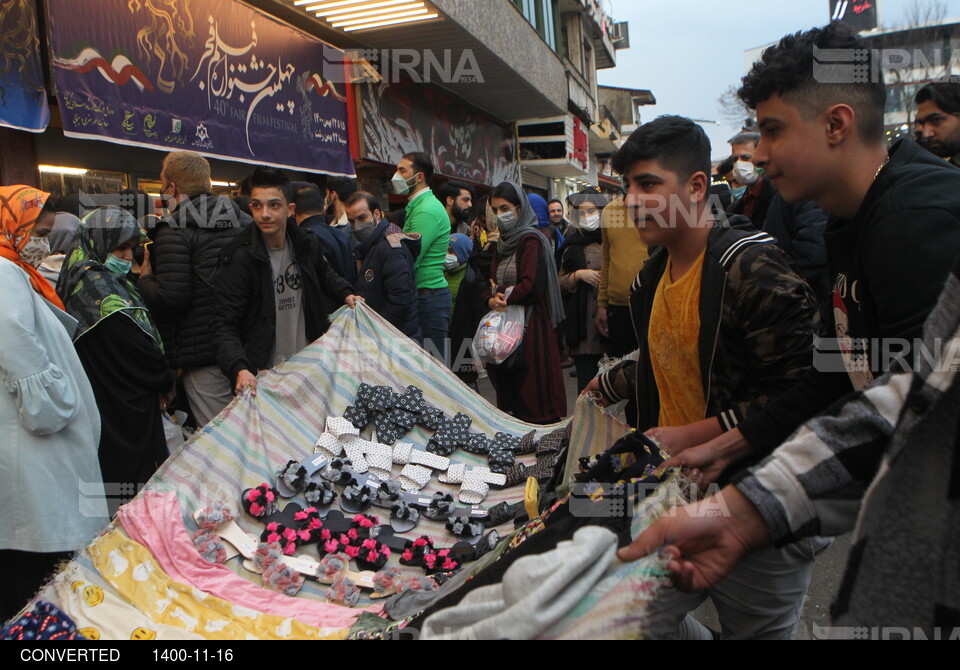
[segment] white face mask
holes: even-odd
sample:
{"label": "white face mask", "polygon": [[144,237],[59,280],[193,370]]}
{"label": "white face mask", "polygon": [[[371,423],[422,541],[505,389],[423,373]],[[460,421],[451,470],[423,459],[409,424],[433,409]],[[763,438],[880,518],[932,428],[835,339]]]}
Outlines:
{"label": "white face mask", "polygon": [[737,182],[743,185],[749,186],[755,184],[759,178],[756,167],[753,163],[745,161],[736,161],[734,168],[734,175]]}
{"label": "white face mask", "polygon": [[601,215],[597,213],[592,215],[584,216],[580,222],[580,226],[583,230],[591,232],[599,229],[601,222]]}
{"label": "white face mask", "polygon": [[498,214],[498,228],[503,232],[507,232],[516,226],[519,221],[518,215],[512,211],[510,212],[502,213]]}
{"label": "white face mask", "polygon": [[391,180],[391,184],[393,189],[396,194],[401,196],[409,194],[416,183],[416,176],[409,180],[405,179],[398,171]]}
{"label": "white face mask", "polygon": [[447,254],[445,261],[445,269],[452,272],[460,268],[460,264],[458,258],[455,254]]}

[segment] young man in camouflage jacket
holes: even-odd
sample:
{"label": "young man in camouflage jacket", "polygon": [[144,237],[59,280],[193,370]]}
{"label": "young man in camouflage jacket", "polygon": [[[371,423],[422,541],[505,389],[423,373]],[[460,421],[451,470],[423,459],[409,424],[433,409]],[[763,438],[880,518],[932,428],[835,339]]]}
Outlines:
{"label": "young man in camouflage jacket", "polygon": [[[733,428],[745,417],[788,389],[812,364],[812,353],[819,322],[816,298],[771,236],[756,231],[745,217],[715,220],[716,210],[709,201],[710,143],[702,129],[687,118],[663,117],[640,128],[614,158],[614,165],[628,183],[627,207],[644,243],[658,247],[635,281],[629,305],[639,344],[638,361],[625,361],[599,377],[587,389],[601,393],[605,401],[636,400],[635,427],[656,437],[667,451],[682,450],[693,440],[711,439]],[[661,634],[700,637],[709,633],[690,618],[679,620],[711,594],[719,610],[724,636],[738,638],[789,638],[795,634],[798,612],[808,585],[813,556],[825,544],[819,540],[806,540],[799,544],[769,550],[708,593],[688,595],[677,593],[658,599],[663,609],[655,618],[665,624]],[[747,466],[737,463],[729,475]]]}

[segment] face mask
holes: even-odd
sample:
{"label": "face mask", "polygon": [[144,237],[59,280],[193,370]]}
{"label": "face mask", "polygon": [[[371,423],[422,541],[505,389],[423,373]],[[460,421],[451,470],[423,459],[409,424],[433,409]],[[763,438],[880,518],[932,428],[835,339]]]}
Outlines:
{"label": "face mask", "polygon": [[126,277],[130,272],[132,268],[132,261],[123,260],[112,254],[110,254],[104,263],[104,265],[108,270],[121,277]]}
{"label": "face mask", "polygon": [[503,232],[508,232],[516,226],[519,220],[519,219],[516,213],[511,211],[512,212],[502,213],[498,214],[498,227]]}
{"label": "face mask", "polygon": [[409,194],[416,182],[416,177],[411,178],[410,180],[406,180],[398,171],[391,180],[391,184],[393,189],[396,194],[401,196]]}
{"label": "face mask", "polygon": [[600,226],[601,220],[601,216],[598,212],[597,214],[589,215],[581,219],[580,225],[583,230],[590,231],[596,231]]}
{"label": "face mask", "polygon": [[744,161],[737,161],[734,168],[734,175],[737,182],[743,185],[749,186],[755,184],[759,178],[755,165],[752,163]]}
{"label": "face mask", "polygon": [[456,254],[447,254],[445,260],[445,270],[449,272],[455,271],[460,268],[460,263]]}
{"label": "face mask", "polygon": [[372,235],[379,225],[379,221],[373,220],[372,221],[362,222],[358,222],[354,224],[354,234],[361,243],[366,242]]}
{"label": "face mask", "polygon": [[43,260],[51,254],[49,239],[45,237],[41,238],[32,235],[20,250],[18,254],[22,261],[31,265],[36,268],[43,262]]}
{"label": "face mask", "polygon": [[744,197],[742,196],[746,193],[747,187],[744,186],[731,190],[734,199],[738,199]]}

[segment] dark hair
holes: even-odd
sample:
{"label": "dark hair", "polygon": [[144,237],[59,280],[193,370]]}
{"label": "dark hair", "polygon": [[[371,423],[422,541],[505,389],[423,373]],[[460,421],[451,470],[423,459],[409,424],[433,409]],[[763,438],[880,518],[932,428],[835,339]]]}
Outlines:
{"label": "dark hair", "polygon": [[315,186],[309,186],[297,190],[295,198],[296,213],[299,215],[314,215],[323,213],[325,201],[325,195]]}
{"label": "dark hair", "polygon": [[287,175],[280,171],[273,168],[260,166],[256,168],[249,178],[249,184],[251,196],[254,188],[276,188],[280,189],[288,203],[294,202],[294,197],[293,188]]}
{"label": "dark hair", "polygon": [[472,187],[466,184],[456,181],[450,181],[443,185],[437,192],[437,198],[445,208],[446,207],[448,198],[453,198],[455,202],[460,196],[462,191],[466,191],[470,194],[471,198],[475,198],[475,193]]}
{"label": "dark hair", "polygon": [[486,212],[490,197],[487,195],[482,195],[474,205],[474,220],[481,219],[481,226],[484,222],[486,217]]}
{"label": "dark hair", "polygon": [[548,202],[548,208],[550,207],[549,206],[555,203],[560,204],[562,207],[564,204],[561,200],[557,199],[553,199],[549,201]]}
{"label": "dark hair", "polygon": [[724,177],[733,170],[735,166],[733,158],[727,158],[718,165],[717,170],[717,175],[720,177]]}
{"label": "dark hair", "polygon": [[119,198],[119,207],[130,213],[139,221],[148,214],[154,213],[155,208],[153,200],[147,193],[141,190],[129,189],[123,189],[118,192]]}
{"label": "dark hair", "polygon": [[67,212],[81,218],[87,213],[82,206],[81,195],[77,192],[62,196],[58,199],[56,203],[57,210],[61,212]]}
{"label": "dark hair", "polygon": [[425,178],[425,183],[429,186],[434,175],[434,167],[430,158],[424,152],[411,152],[403,156],[403,159],[409,160],[412,164],[416,173],[423,173]]}
{"label": "dark hair", "polygon": [[326,189],[335,192],[341,202],[345,202],[349,196],[358,190],[357,181],[353,179],[345,177],[331,177],[326,184]]}
{"label": "dark hair", "polygon": [[[764,51],[760,60],[743,79],[738,95],[752,109],[777,94],[798,109],[805,120],[810,120],[831,105],[841,103],[849,104],[856,112],[860,134],[866,142],[877,142],[883,139],[885,105],[887,96],[881,69],[873,62],[874,54],[862,40],[841,23],[833,22],[828,26],[786,36],[778,44]],[[834,66],[818,64],[818,72],[813,71],[817,51],[822,50],[848,50],[858,58],[857,66],[863,68],[863,72],[875,74],[878,81],[871,81],[871,75],[855,75],[851,66],[849,76],[859,80],[851,83],[821,83],[820,80],[841,78],[847,74],[841,71],[833,72]]]}
{"label": "dark hair", "polygon": [[522,205],[513,186],[513,185],[508,182],[503,182],[495,188],[490,197],[491,199],[498,198],[504,199],[516,207],[518,208]]}
{"label": "dark hair", "polygon": [[352,207],[363,200],[366,203],[372,215],[377,210],[383,211],[378,201],[371,193],[364,191],[356,191],[348,197],[344,203],[345,207]]}
{"label": "dark hair", "polygon": [[644,160],[656,160],[664,169],[676,173],[681,184],[687,182],[696,172],[702,172],[709,177],[711,170],[711,146],[710,141],[703,129],[690,119],[678,116],[662,116],[636,129],[624,145],[612,158],[612,166],[621,176],[626,176],[636,162]]}
{"label": "dark hair", "polygon": [[960,114],[960,83],[942,82],[933,82],[925,85],[916,93],[915,100],[916,105],[929,101],[933,101],[936,106],[946,113],[956,115]]}
{"label": "dark hair", "polygon": [[251,176],[246,176],[240,180],[237,184],[238,189],[237,194],[239,196],[249,196],[251,193],[251,188],[250,184]]}

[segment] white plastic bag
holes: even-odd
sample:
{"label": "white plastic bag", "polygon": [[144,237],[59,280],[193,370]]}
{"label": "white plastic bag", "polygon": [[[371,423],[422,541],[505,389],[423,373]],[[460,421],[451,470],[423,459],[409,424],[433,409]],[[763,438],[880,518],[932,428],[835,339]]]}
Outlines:
{"label": "white plastic bag", "polygon": [[524,335],[526,311],[524,306],[516,305],[511,305],[503,312],[492,311],[482,319],[475,336],[472,347],[475,357],[482,362],[489,365],[500,365],[519,349]]}
{"label": "white plastic bag", "polygon": [[182,412],[175,412],[176,416],[171,416],[169,412],[165,411],[162,414],[162,421],[168,450],[172,455],[186,440],[183,428],[182,429],[183,422],[186,418],[186,414]]}

